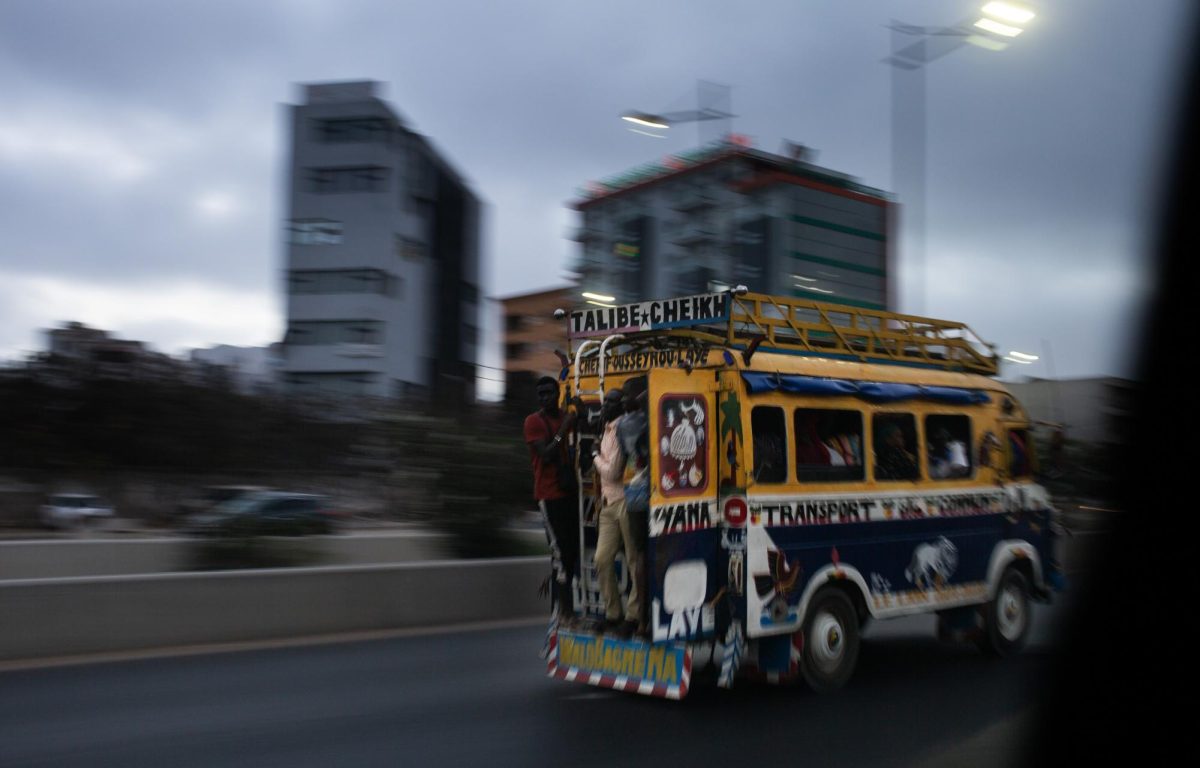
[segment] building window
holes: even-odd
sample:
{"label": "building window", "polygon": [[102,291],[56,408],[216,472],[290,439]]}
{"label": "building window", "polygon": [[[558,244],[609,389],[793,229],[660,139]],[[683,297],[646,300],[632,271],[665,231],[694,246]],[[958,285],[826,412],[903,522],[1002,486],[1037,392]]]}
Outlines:
{"label": "building window", "polygon": [[919,470],[917,458],[918,452],[915,419],[913,415],[905,413],[883,413],[874,415],[872,424],[873,434],[874,468],[874,477],[878,480],[914,480],[918,478]]}
{"label": "building window", "polygon": [[389,138],[391,131],[388,121],[384,118],[376,117],[364,118],[316,119],[316,139],[323,143],[347,143],[384,142]]}
{"label": "building window", "polygon": [[422,243],[396,234],[395,239],[396,255],[405,260],[416,261],[422,259],[426,254],[426,246]]}
{"label": "building window", "polygon": [[373,268],[356,270],[292,270],[288,276],[290,294],[323,294],[366,293],[393,296],[401,292],[404,279]]}
{"label": "building window", "polygon": [[507,359],[515,359],[523,357],[528,353],[528,344],[523,342],[506,344],[505,351]]}
{"label": "building window", "polygon": [[333,320],[329,321],[294,321],[289,324],[285,341],[289,345],[307,346],[312,345],[361,344],[380,344],[383,340],[383,322],[368,320]]}
{"label": "building window", "polygon": [[514,315],[516,314],[506,316],[506,331],[511,332],[518,332],[522,330],[525,325],[525,317],[521,315]]}
{"label": "building window", "polygon": [[787,481],[787,441],[784,411],[782,407],[755,406],[751,414],[751,427],[754,455],[753,464],[754,468],[753,477],[757,483],[782,483]]}
{"label": "building window", "polygon": [[319,219],[301,219],[288,222],[289,243],[296,245],[336,245],[342,243],[342,222]]}
{"label": "building window", "polygon": [[381,166],[361,166],[359,167],[327,168],[313,168],[308,170],[309,192],[321,194],[330,194],[364,192],[379,192],[385,190],[388,172],[388,168]]}
{"label": "building window", "polygon": [[858,411],[797,408],[793,415],[793,427],[796,452],[796,469],[798,482],[834,482],[861,481],[864,476],[862,453],[862,416]]}

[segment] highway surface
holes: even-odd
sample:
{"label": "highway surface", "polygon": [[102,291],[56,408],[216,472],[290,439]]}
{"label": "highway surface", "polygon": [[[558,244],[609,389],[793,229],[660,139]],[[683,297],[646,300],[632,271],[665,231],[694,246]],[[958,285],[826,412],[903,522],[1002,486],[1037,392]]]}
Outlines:
{"label": "highway surface", "polygon": [[539,653],[544,624],[408,635],[378,639],[0,671],[0,766],[253,766],[257,767],[447,765],[484,766],[791,765],[918,766],[1018,764],[1024,724],[1034,715],[1042,678],[1052,670],[1063,601],[1051,607],[1037,606],[1032,641],[1023,654],[997,662],[971,649],[936,642],[931,616],[872,623],[864,639],[857,671],[846,690],[820,697],[801,686],[778,688],[746,683],[728,691],[696,685],[683,703],[646,698],[548,679]]}

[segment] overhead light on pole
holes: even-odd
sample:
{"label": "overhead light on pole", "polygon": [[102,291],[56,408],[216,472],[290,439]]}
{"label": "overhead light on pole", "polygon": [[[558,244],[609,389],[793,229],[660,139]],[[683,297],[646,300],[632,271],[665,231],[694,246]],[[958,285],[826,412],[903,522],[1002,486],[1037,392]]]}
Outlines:
{"label": "overhead light on pole", "polygon": [[[1004,2],[989,2],[981,8],[984,17],[974,22],[974,27],[1007,38],[1016,37],[1024,31],[1020,25],[1026,24],[1037,15],[1027,8]],[[985,44],[980,47],[990,47]]]}
{"label": "overhead light on pole", "polygon": [[592,299],[604,302],[611,302],[615,301],[615,297],[591,292],[582,292],[582,296],[587,299]]}
{"label": "overhead light on pole", "polygon": [[981,29],[1006,37],[1014,37],[1020,34],[1024,31],[1022,28],[1004,24],[988,18],[982,18],[975,22],[974,26]]}
{"label": "overhead light on pole", "polygon": [[1023,24],[1033,19],[1037,15],[1027,8],[1004,2],[989,2],[981,8],[983,13],[997,19],[1016,24]]}
{"label": "overhead light on pole", "polygon": [[628,112],[621,115],[621,119],[640,125],[653,128],[666,129],[670,128],[670,125],[666,118],[648,113],[638,112]]}

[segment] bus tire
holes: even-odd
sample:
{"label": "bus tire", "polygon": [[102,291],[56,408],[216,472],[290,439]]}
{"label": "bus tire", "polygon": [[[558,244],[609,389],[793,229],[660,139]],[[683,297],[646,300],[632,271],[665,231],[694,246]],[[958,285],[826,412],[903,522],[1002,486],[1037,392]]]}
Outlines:
{"label": "bus tire", "polygon": [[990,655],[1002,657],[1015,653],[1023,646],[1029,634],[1032,617],[1028,583],[1021,571],[1010,566],[1004,572],[998,585],[995,597],[983,606],[983,631],[979,639],[980,648]]}
{"label": "bus tire", "polygon": [[827,588],[817,593],[809,607],[803,627],[804,639],[802,658],[802,673],[809,686],[818,693],[831,692],[843,686],[849,679],[856,664],[859,647],[859,624],[856,610],[849,597],[841,589]]}

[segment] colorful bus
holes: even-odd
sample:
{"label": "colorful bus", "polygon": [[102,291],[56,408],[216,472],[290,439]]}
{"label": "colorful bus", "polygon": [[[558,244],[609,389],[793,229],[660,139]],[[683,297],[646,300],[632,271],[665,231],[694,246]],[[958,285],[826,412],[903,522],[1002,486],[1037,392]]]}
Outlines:
{"label": "colorful bus", "polygon": [[574,577],[577,619],[603,617],[595,567],[596,489],[589,463],[603,393],[643,376],[648,393],[650,499],[644,561],[647,636],[627,638],[552,620],[548,633],[548,672],[555,677],[668,698],[685,697],[693,674],[707,671],[723,688],[748,675],[774,683],[802,679],[818,692],[837,689],[851,677],[858,656],[860,632],[868,620],[936,612],[940,636],[969,640],[1000,656],[1020,648],[1030,629],[1032,600],[1048,601],[1063,582],[1055,541],[1062,529],[1047,494],[1036,481],[1029,415],[999,381],[995,351],[962,323],[751,293],[741,286],[721,293],[555,313],[567,324],[570,353],[561,373],[563,402],[581,411],[570,444],[580,487],[581,565]]}

